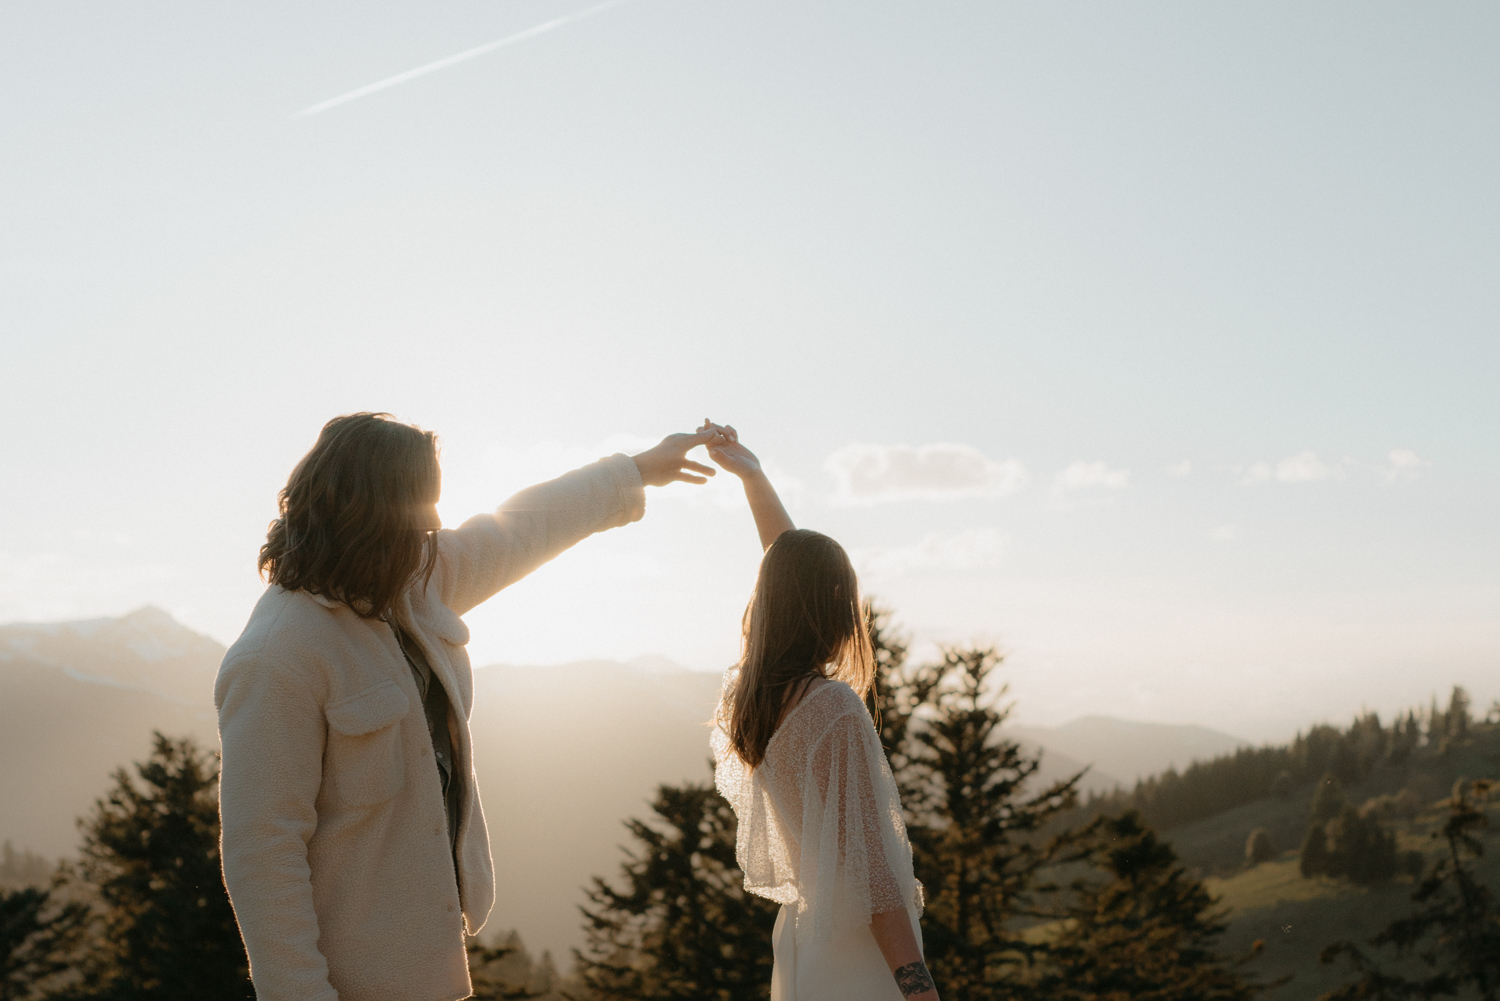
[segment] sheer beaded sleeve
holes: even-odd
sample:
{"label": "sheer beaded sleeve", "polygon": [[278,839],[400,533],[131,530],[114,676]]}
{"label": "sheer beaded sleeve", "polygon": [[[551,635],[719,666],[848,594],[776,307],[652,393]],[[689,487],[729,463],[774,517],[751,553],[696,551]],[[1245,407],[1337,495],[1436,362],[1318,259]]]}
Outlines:
{"label": "sheer beaded sleeve", "polygon": [[736,844],[737,861],[744,875],[744,887],[748,891],[783,904],[797,903],[796,870],[792,847],[796,842],[796,837],[785,830],[773,805],[770,791],[763,779],[763,769],[750,769],[732,748],[727,733],[717,725],[712,732],[711,745],[715,761],[715,784],[735,812],[737,821]]}
{"label": "sheer beaded sleeve", "polygon": [[895,784],[863,701],[843,682],[831,682],[809,693],[776,731],[762,765],[754,769],[745,768],[720,729],[713,736],[718,786],[734,808],[738,819],[737,853],[747,890],[796,907],[799,933],[825,940],[836,931],[869,924],[873,914],[909,907],[921,910],[921,890],[913,875],[911,856]]}

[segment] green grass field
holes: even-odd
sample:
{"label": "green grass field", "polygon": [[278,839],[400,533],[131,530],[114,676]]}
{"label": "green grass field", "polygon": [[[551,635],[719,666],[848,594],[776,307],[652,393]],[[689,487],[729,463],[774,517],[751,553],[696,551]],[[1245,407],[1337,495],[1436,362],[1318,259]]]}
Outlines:
{"label": "green grass field", "polygon": [[[1247,967],[1265,981],[1291,973],[1292,981],[1264,996],[1272,1001],[1311,1001],[1330,988],[1354,979],[1347,966],[1322,966],[1318,955],[1328,944],[1345,939],[1364,943],[1392,920],[1413,910],[1414,881],[1409,876],[1368,888],[1324,877],[1305,879],[1299,875],[1297,854],[1311,799],[1311,789],[1284,800],[1263,800],[1166,833],[1183,860],[1206,877],[1206,884],[1229,912],[1230,927],[1221,946],[1226,956],[1248,955],[1257,940],[1265,942],[1264,952]],[[1382,770],[1348,791],[1353,802],[1406,787],[1422,792],[1430,806],[1412,820],[1394,824],[1401,848],[1420,850],[1430,863],[1446,849],[1446,843],[1432,836],[1447,816],[1441,797],[1457,778],[1500,777],[1500,726],[1478,727],[1473,741],[1443,757],[1433,752],[1420,755],[1405,767]],[[1475,868],[1500,897],[1500,797],[1492,796],[1486,808],[1491,824],[1480,836],[1487,849]],[[1247,869],[1243,865],[1244,841],[1254,827],[1266,827],[1283,853],[1278,859]],[[1382,953],[1386,966],[1401,968],[1390,955]]]}

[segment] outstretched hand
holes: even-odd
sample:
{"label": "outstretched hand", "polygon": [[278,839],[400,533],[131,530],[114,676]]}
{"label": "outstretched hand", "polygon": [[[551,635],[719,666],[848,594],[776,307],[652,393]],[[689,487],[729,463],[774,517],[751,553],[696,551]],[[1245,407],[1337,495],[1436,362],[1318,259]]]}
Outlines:
{"label": "outstretched hand", "polygon": [[739,441],[737,433],[733,426],[726,425],[722,426],[714,424],[706,419],[698,433],[711,431],[717,432],[718,440],[708,444],[707,449],[711,457],[718,465],[742,479],[761,473],[762,468],[757,457]]}
{"label": "outstretched hand", "polygon": [[698,434],[714,436],[706,443],[710,455],[716,463],[741,479],[763,549],[768,548],[781,535],[796,528],[754,453],[741,444],[735,429],[728,425],[717,425],[706,419]]}
{"label": "outstretched hand", "polygon": [[707,483],[706,477],[716,475],[712,467],[686,459],[686,453],[699,445],[712,446],[724,437],[716,428],[704,427],[693,433],[680,433],[669,435],[657,445],[633,457],[645,486],[663,486],[672,482]]}

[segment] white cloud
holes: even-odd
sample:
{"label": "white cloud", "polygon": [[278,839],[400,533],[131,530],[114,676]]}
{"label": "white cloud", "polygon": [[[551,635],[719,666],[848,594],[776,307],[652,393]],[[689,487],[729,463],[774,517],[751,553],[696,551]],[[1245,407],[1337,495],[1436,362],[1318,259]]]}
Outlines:
{"label": "white cloud", "polygon": [[1243,482],[1248,484],[1273,480],[1284,483],[1294,483],[1313,482],[1331,479],[1343,479],[1350,460],[1346,459],[1330,463],[1323,461],[1313,450],[1308,449],[1274,464],[1264,461],[1255,462],[1244,475]]}
{"label": "white cloud", "polygon": [[997,461],[987,458],[976,448],[963,444],[937,443],[920,446],[855,444],[840,449],[826,459],[825,468],[838,482],[833,502],[845,504],[869,504],[905,500],[947,500],[968,497],[1001,497],[1023,488],[1029,477],[1023,465],[1015,460]]}
{"label": "white cloud", "polygon": [[1129,471],[1125,469],[1110,469],[1104,461],[1089,462],[1077,461],[1067,467],[1055,480],[1054,491],[1059,493],[1078,490],[1103,489],[1115,490],[1122,489],[1128,485]]}
{"label": "white cloud", "polygon": [[1385,478],[1390,481],[1417,479],[1421,469],[1433,465],[1430,461],[1423,459],[1411,449],[1392,449],[1387,456],[1388,464],[1383,470]]}
{"label": "white cloud", "polygon": [[1007,539],[994,529],[984,528],[947,536],[930,533],[918,543],[897,547],[860,549],[851,553],[851,558],[861,576],[871,579],[887,579],[917,570],[941,570],[960,571],[997,565]]}
{"label": "white cloud", "polygon": [[1188,477],[1192,472],[1193,464],[1190,459],[1185,459],[1180,462],[1166,467],[1166,471],[1169,476],[1180,478]]}

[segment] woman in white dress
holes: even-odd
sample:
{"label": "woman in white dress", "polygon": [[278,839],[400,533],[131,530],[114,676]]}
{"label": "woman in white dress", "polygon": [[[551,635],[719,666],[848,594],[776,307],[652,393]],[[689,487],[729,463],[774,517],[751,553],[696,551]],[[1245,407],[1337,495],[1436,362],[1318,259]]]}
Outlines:
{"label": "woman in white dress", "polygon": [[738,817],[737,855],[747,890],[783,904],[773,932],[773,1001],[939,1001],[922,955],[919,926],[922,890],[915,878],[896,787],[863,699],[873,681],[873,663],[855,574],[844,550],[828,536],[795,528],[755,456],[740,443],[733,427],[704,424],[722,435],[709,450],[714,461],[742,479],[765,553],[744,624],[742,657],[727,676],[712,738],[717,784]]}

